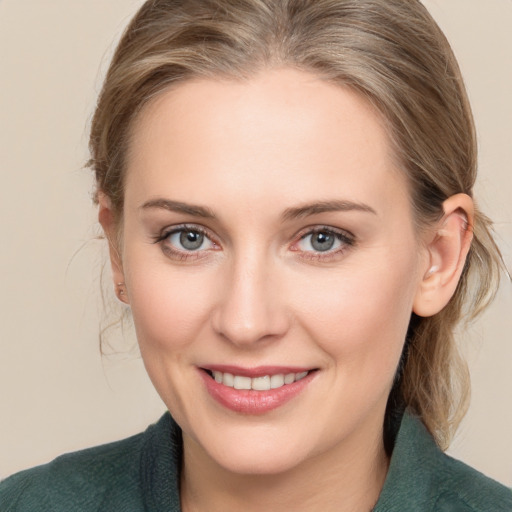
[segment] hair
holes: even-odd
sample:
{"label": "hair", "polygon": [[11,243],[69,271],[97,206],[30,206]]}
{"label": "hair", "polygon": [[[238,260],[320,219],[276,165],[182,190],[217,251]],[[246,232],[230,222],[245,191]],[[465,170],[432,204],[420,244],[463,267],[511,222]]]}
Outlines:
{"label": "hair", "polygon": [[[477,144],[472,114],[458,64],[447,40],[424,6],[417,0],[148,0],[140,9],[127,28],[115,52],[102,89],[92,123],[90,140],[91,166],[95,173],[98,190],[108,196],[117,219],[122,220],[125,164],[134,119],[149,101],[173,85],[196,78],[216,78],[247,79],[266,68],[291,67],[312,73],[357,92],[376,108],[385,121],[398,166],[407,176],[415,220],[419,230],[442,218],[444,200],[457,193],[472,195],[477,169]],[[492,235],[490,222],[477,208],[473,226],[473,242],[456,292],[446,307],[433,317],[423,318],[412,315],[402,360],[392,394],[395,403],[397,396],[418,414],[441,448],[446,448],[467,408],[469,397],[469,379],[466,365],[459,354],[454,335],[456,325],[463,319],[473,319],[494,297],[499,283],[502,260]]]}

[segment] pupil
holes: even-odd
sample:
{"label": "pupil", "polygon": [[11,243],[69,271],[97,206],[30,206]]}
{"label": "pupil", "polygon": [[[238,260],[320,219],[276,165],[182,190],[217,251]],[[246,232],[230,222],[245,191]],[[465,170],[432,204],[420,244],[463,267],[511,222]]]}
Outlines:
{"label": "pupil", "polygon": [[327,233],[318,233],[313,236],[312,242],[311,242],[314,249],[320,251],[326,251],[332,248],[334,244],[334,237]]}
{"label": "pupil", "polygon": [[196,232],[192,231],[183,231],[180,236],[180,242],[183,247],[189,250],[196,250],[201,247],[204,237],[201,233]]}

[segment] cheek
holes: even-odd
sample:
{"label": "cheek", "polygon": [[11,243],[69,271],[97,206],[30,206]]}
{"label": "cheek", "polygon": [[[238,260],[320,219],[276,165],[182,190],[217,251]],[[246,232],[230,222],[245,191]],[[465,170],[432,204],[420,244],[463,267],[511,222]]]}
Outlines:
{"label": "cheek", "polygon": [[203,276],[191,275],[165,264],[145,264],[135,257],[127,262],[126,277],[131,291],[130,296],[130,303],[141,351],[153,348],[163,351],[179,351],[199,336],[208,318],[208,312],[209,296],[207,278]]}
{"label": "cheek", "polygon": [[166,405],[173,413],[176,420],[185,426],[186,418],[194,414],[190,409],[196,402],[192,387],[183,389],[183,383],[189,379],[192,359],[202,345],[197,340],[206,340],[205,332],[209,316],[209,300],[204,276],[192,276],[178,269],[172,269],[168,264],[147,264],[147,259],[127,259],[125,273],[130,291],[130,301],[136,333],[143,361],[150,379]]}
{"label": "cheek", "polygon": [[359,366],[366,365],[393,371],[400,357],[410,317],[414,295],[414,276],[415,262],[411,258],[400,261],[400,257],[389,257],[396,265],[359,265],[339,271],[334,271],[310,281],[315,283],[314,287],[308,287],[307,293],[295,291],[295,296],[301,297],[296,304],[296,309],[302,311],[301,315],[303,326],[324,350],[339,364]]}

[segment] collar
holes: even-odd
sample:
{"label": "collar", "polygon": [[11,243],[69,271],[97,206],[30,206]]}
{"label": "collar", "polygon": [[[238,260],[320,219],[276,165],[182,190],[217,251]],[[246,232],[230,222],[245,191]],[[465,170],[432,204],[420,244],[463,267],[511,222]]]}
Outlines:
{"label": "collar", "polygon": [[440,477],[434,466],[439,466],[439,461],[443,454],[419,418],[413,415],[410,411],[406,411],[403,416],[396,439],[386,480],[378,501],[373,512],[397,512],[407,510],[413,510],[417,511],[430,510],[436,498],[436,490],[440,487],[437,481]]}
{"label": "collar", "polygon": [[[385,483],[373,512],[400,512],[412,510],[416,512],[432,511],[440,495],[452,486],[446,480],[450,480],[448,468],[444,462],[447,458],[439,448],[419,418],[406,409],[402,416],[395,442]],[[140,464],[141,484],[145,498],[145,511],[150,512],[180,512],[179,485],[182,460],[182,435],[179,427],[168,412],[156,424],[149,427],[144,435],[145,439],[141,455]],[[474,487],[472,480],[470,487]]]}

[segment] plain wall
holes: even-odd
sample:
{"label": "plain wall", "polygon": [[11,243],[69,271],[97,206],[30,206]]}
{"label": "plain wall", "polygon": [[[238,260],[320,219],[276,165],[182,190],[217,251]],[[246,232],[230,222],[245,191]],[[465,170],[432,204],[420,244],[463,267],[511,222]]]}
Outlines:
{"label": "plain wall", "polygon": [[[2,239],[0,246],[0,477],[49,460],[61,453],[121,438],[139,431],[158,418],[165,408],[151,386],[140,359],[132,353],[111,357],[100,356],[98,336],[101,312],[100,277],[106,258],[103,241],[94,240],[98,230],[91,201],[92,181],[83,165],[87,159],[87,129],[105,68],[118,35],[141,2],[137,0],[0,0],[0,231]],[[474,108],[480,143],[480,177],[476,193],[480,205],[495,221],[499,241],[508,265],[512,268],[512,4],[510,0],[432,0],[424,1],[445,31],[458,56]],[[472,406],[449,452],[504,483],[512,487],[512,283],[504,282],[495,304],[463,339],[473,378]],[[110,289],[108,269],[104,279]]]}

